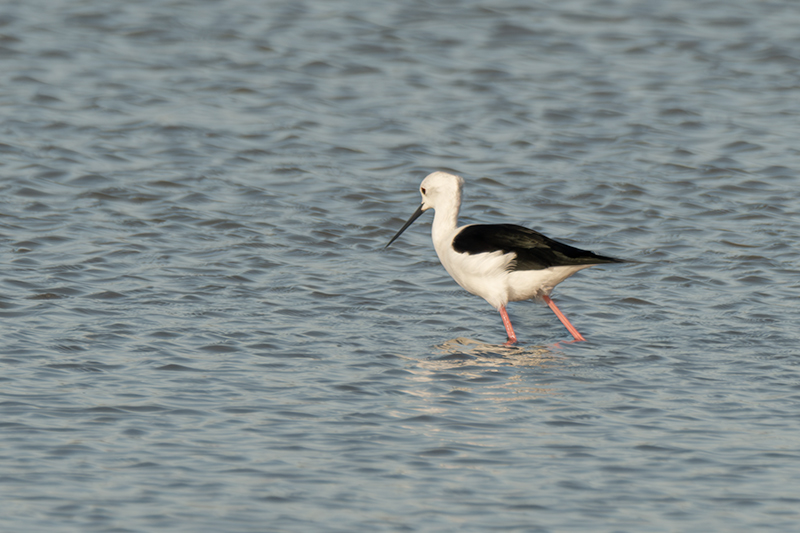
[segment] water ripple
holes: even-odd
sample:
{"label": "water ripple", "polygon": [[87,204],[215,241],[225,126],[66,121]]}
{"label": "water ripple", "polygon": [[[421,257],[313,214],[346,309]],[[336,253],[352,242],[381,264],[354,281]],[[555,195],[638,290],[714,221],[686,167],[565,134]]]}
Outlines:
{"label": "water ripple", "polygon": [[[799,366],[797,362],[798,216],[796,9],[789,2],[678,3],[665,6],[577,1],[553,4],[413,1],[378,10],[350,1],[258,4],[237,0],[187,6],[175,0],[111,5],[92,0],[13,3],[0,15],[0,105],[6,112],[0,144],[0,240],[5,268],[0,278],[2,457],[3,530],[144,531],[181,528],[200,531],[307,530],[340,531],[665,531],[793,531],[797,520]],[[553,297],[590,342],[574,343],[545,305],[525,301],[509,308],[522,343],[508,348],[496,310],[458,288],[441,268],[430,243],[430,217],[424,217],[387,251],[381,249],[418,203],[418,181],[434,168],[460,173],[467,179],[462,221],[524,223],[563,241],[641,263],[582,272],[558,288]]]}

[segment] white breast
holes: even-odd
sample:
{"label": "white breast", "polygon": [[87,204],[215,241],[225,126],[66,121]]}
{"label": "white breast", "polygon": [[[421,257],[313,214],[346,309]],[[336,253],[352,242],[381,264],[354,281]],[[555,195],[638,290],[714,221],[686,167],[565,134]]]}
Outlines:
{"label": "white breast", "polygon": [[505,306],[508,302],[525,300],[549,294],[557,284],[582,269],[592,265],[552,267],[540,270],[508,271],[508,267],[515,257],[513,253],[496,252],[476,254],[456,253],[451,246],[435,247],[440,260],[447,271],[460,286],[469,292],[485,299],[489,304],[498,309]]}

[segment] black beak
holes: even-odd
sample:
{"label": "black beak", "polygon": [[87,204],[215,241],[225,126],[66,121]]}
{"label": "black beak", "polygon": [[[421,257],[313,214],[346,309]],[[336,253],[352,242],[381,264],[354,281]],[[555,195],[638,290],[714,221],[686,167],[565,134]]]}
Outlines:
{"label": "black beak", "polygon": [[397,233],[389,242],[384,248],[385,249],[389,247],[413,222],[423,214],[423,205],[421,204],[408,220]]}

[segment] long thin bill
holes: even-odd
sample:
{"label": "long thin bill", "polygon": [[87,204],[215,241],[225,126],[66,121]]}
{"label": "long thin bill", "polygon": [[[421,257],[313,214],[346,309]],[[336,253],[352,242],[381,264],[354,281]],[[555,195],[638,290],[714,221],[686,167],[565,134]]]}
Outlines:
{"label": "long thin bill", "polygon": [[408,220],[397,233],[389,242],[384,248],[385,249],[389,247],[413,222],[423,214],[423,205],[421,204]]}

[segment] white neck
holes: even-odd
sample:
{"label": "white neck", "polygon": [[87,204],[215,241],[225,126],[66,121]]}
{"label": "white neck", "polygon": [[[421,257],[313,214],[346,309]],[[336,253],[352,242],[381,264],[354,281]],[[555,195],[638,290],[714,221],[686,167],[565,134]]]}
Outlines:
{"label": "white neck", "polygon": [[442,205],[437,205],[435,209],[435,214],[432,226],[432,239],[436,248],[443,240],[449,238],[456,229],[460,205],[460,193],[454,197],[451,197],[442,202],[443,198],[437,198],[437,203],[441,202]]}

